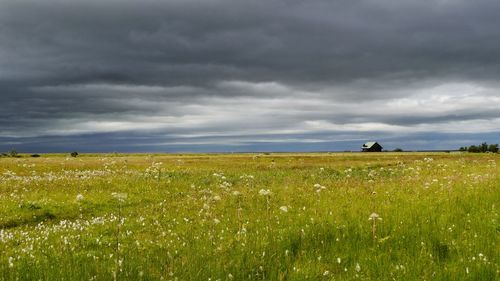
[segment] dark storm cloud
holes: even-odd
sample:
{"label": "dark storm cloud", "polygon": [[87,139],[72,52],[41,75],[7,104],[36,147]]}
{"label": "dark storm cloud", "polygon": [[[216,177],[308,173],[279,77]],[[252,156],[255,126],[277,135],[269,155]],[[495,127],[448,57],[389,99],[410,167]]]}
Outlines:
{"label": "dark storm cloud", "polygon": [[[164,144],[173,143],[173,135],[223,136],[219,139],[203,139],[207,142],[231,142],[229,135],[252,136],[257,143],[262,134],[293,142],[308,134],[324,132],[316,141],[326,140],[325,134],[353,130],[364,133],[360,138],[372,138],[376,132],[434,132],[480,124],[466,130],[476,133],[500,131],[500,115],[493,105],[500,101],[499,86],[496,80],[500,73],[500,1],[473,1],[420,0],[338,1],[240,1],[236,0],[178,1],[78,1],[74,0],[20,1],[0,1],[0,136],[25,138],[62,135],[66,137],[92,133],[126,132],[131,137],[139,131]],[[282,136],[295,133],[293,138]]]}
{"label": "dark storm cloud", "polygon": [[215,80],[227,80],[309,82],[322,82],[396,76],[423,77],[439,74],[443,75],[472,76],[497,71],[500,57],[498,26],[500,2],[495,1],[257,1],[130,1],[3,1],[0,17],[3,60],[11,66],[5,70],[7,77],[35,79],[39,83],[75,83],[98,82],[150,84],[182,84],[209,83]]}

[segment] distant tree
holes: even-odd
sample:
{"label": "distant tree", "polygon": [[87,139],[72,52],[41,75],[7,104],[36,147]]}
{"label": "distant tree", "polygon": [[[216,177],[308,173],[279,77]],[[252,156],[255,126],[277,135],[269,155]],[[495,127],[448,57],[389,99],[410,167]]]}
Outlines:
{"label": "distant tree", "polygon": [[36,158],[41,156],[38,154],[33,154],[29,156],[31,157],[35,157]]}
{"label": "distant tree", "polygon": [[495,153],[497,153],[499,150],[499,144],[490,144],[488,148],[488,151]]}
{"label": "distant tree", "polygon": [[77,157],[79,155],[78,152],[74,151],[76,152],[71,152],[70,156],[71,155],[73,157]]}
{"label": "distant tree", "polygon": [[395,152],[403,152],[403,149],[399,148],[396,148],[392,151]]}
{"label": "distant tree", "polygon": [[468,148],[466,147],[461,147],[460,146],[459,151],[464,152],[468,150]]}
{"label": "distant tree", "polygon": [[488,151],[488,144],[485,142],[483,142],[480,146],[480,152],[484,152],[483,153]]}

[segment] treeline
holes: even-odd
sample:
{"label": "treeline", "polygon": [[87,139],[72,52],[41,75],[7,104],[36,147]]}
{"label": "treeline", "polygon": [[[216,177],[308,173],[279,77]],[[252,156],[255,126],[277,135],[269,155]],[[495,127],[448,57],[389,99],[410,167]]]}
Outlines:
{"label": "treeline", "polygon": [[[18,158],[23,157],[15,150],[13,149],[7,152],[0,153],[0,157],[9,157]],[[75,151],[68,154],[72,157],[76,157],[80,154],[79,153]],[[41,157],[41,155],[39,154],[31,154],[30,157]]]}
{"label": "treeline", "polygon": [[488,152],[497,153],[499,150],[499,144],[489,144],[489,145],[485,142],[482,143],[482,144],[475,146],[477,145],[472,145],[468,147],[461,147],[460,146],[459,151],[466,151],[476,153],[484,153]]}
{"label": "treeline", "polygon": [[21,157],[18,154],[16,150],[11,150],[5,153],[0,153],[0,157]]}
{"label": "treeline", "polygon": [[[0,153],[0,157],[7,157],[18,158],[23,157],[15,150],[13,149],[5,153]],[[38,154],[31,154],[30,157],[40,157],[40,155]]]}

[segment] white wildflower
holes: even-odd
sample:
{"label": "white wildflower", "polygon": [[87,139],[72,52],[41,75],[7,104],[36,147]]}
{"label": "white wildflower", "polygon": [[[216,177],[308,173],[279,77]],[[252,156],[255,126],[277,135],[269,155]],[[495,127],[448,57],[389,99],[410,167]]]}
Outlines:
{"label": "white wildflower", "polygon": [[262,189],[259,191],[259,195],[266,196],[270,195],[271,193],[272,192],[268,189]]}
{"label": "white wildflower", "polygon": [[361,268],[359,264],[359,263],[356,263],[355,271],[356,270],[358,272],[362,271],[361,270]]}
{"label": "white wildflower", "polygon": [[116,199],[118,199],[119,201],[123,201],[128,198],[126,197],[128,196],[127,193],[119,193],[113,192],[111,195]]}
{"label": "white wildflower", "polygon": [[76,201],[80,201],[84,200],[84,196],[82,194],[78,194],[76,197]]}
{"label": "white wildflower", "polygon": [[326,189],[326,187],[318,183],[317,183],[315,184],[314,185],[315,189],[316,187],[316,192],[318,192],[318,193],[325,189]]}
{"label": "white wildflower", "polygon": [[372,213],[369,217],[368,221],[369,220],[382,220],[382,218],[376,213]]}
{"label": "white wildflower", "polygon": [[286,206],[282,206],[279,208],[282,212],[286,212],[284,213],[288,212],[288,207]]}

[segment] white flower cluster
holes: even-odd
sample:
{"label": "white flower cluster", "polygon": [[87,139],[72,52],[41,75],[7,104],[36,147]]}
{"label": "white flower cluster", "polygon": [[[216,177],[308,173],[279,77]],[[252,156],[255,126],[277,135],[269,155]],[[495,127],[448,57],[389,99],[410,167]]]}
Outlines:
{"label": "white flower cluster", "polygon": [[315,185],[314,183],[314,188],[316,188],[316,192],[318,193],[321,192],[321,191],[326,189],[326,187],[318,183],[316,183]]}
{"label": "white flower cluster", "polygon": [[163,163],[161,162],[153,162],[150,167],[146,168],[145,173],[144,171],[144,176],[148,178],[159,179],[161,176],[162,167]]}
{"label": "white flower cluster", "polygon": [[267,196],[271,195],[271,191],[268,189],[260,189],[259,194],[259,195],[263,196]]}

